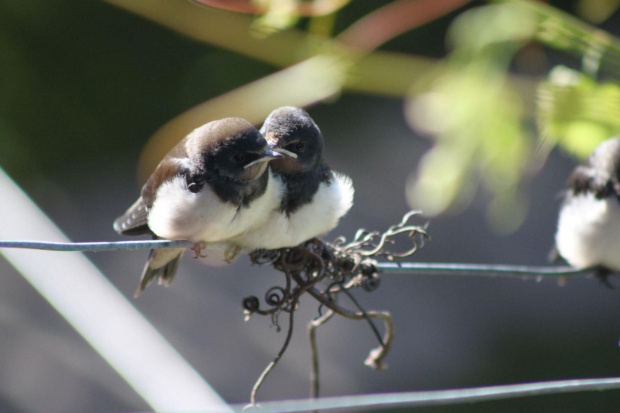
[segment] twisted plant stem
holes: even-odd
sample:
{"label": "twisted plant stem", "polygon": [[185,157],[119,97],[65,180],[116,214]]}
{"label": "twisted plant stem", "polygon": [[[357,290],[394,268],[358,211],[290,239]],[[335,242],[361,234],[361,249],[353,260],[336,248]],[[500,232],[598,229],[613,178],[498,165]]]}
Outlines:
{"label": "twisted plant stem", "polygon": [[384,323],[385,331],[383,338],[380,338],[380,346],[370,351],[369,355],[364,364],[376,370],[384,370],[387,366],[382,362],[391,347],[394,336],[394,324],[390,313],[386,311],[375,311],[353,312],[337,305],[333,300],[327,299],[325,295],[315,289],[309,289],[308,292],[316,299],[330,310],[337,314],[349,319],[356,320],[381,319]]}
{"label": "twisted plant stem", "polygon": [[[259,389],[267,376],[273,369],[279,361],[287,349],[291,339],[293,331],[294,321],[294,311],[289,311],[289,324],[286,338],[283,345],[280,350],[276,356],[272,361],[265,369],[259,377],[254,386],[251,392],[250,400],[251,406],[256,405],[256,395]],[[295,297],[292,302],[295,306],[297,303],[297,297]]]}
{"label": "twisted plant stem", "polygon": [[328,321],[336,312],[329,310],[319,317],[308,323],[308,336],[310,344],[312,361],[311,378],[311,385],[310,398],[318,398],[320,390],[319,383],[319,369],[318,348],[316,342],[316,329]]}

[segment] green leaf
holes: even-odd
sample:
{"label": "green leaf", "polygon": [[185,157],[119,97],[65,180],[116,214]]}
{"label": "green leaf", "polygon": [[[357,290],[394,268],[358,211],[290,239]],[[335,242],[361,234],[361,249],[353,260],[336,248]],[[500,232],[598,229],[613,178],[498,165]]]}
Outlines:
{"label": "green leaf", "polygon": [[433,133],[436,141],[435,147],[424,156],[416,174],[416,179],[410,181],[407,197],[413,206],[431,215],[436,215],[456,206],[462,206],[470,201],[476,186],[475,174],[479,174],[479,180],[491,194],[509,199],[518,183],[530,157],[531,138],[525,131],[521,123],[522,107],[518,94],[506,87],[504,73],[493,68],[493,64],[478,60],[466,66],[458,66],[441,76],[428,94],[414,99],[408,107],[408,116],[414,127]]}
{"label": "green leaf", "polygon": [[252,28],[255,34],[265,36],[291,28],[297,23],[299,17],[297,13],[296,0],[254,0],[254,2],[260,5],[266,12],[255,20]]}
{"label": "green leaf", "polygon": [[570,153],[580,158],[586,158],[600,142],[620,133],[620,85],[609,82],[599,84],[587,76],[581,73],[559,65],[551,71],[548,80],[539,85],[537,104],[537,116],[538,126],[542,136],[553,143],[557,143]]}

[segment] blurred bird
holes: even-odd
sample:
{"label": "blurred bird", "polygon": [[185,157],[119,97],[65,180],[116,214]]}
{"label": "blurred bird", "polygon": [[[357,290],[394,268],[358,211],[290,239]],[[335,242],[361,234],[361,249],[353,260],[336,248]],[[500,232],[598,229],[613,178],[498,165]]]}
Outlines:
{"label": "blurred bird", "polygon": [[[272,211],[280,207],[282,196],[282,186],[268,170],[268,162],[283,155],[275,152],[270,148],[261,133],[248,122],[240,118],[227,118],[208,123],[192,131],[167,154],[159,164],[142,189],[140,199],[113,223],[115,231],[123,235],[153,234],[157,238],[173,240],[187,240],[197,243],[195,251],[199,254],[205,243],[224,243],[236,248],[243,239],[243,234],[257,227],[262,227]],[[135,295],[139,296],[149,283],[157,277],[159,284],[169,285],[173,280],[184,249],[158,249],[151,251]],[[236,237],[236,241],[228,241]]]}
{"label": "blurred bird", "polygon": [[273,111],[266,120],[261,131],[274,151],[282,153],[284,157],[273,160],[269,165],[276,178],[285,189],[279,206],[270,216],[260,231],[252,231],[242,236],[246,249],[273,249],[296,246],[305,241],[326,233],[333,229],[352,206],[354,191],[351,180],[346,176],[332,171],[323,161],[323,137],[318,127],[306,111],[295,107],[283,107]]}
{"label": "blurred bird", "polygon": [[620,136],[601,143],[584,164],[575,168],[568,180],[569,187],[560,210],[557,232],[555,238],[557,252],[572,266],[578,268],[599,267],[599,276],[607,285],[606,276],[611,271],[620,271]]}

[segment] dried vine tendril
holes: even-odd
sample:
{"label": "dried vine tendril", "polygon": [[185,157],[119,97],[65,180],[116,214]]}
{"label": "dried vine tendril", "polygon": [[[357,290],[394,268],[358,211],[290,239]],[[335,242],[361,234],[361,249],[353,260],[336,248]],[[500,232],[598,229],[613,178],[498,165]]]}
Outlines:
{"label": "dried vine tendril", "polygon": [[[251,395],[251,405],[255,404],[256,394],[268,374],[274,367],[285,351],[292,335],[293,317],[301,296],[307,293],[319,302],[319,316],[308,325],[312,354],[312,397],[318,397],[318,358],[315,337],[315,329],[337,314],[350,319],[367,321],[378,339],[380,346],[370,352],[365,364],[374,369],[386,369],[383,361],[391,345],[393,334],[393,321],[388,311],[365,311],[349,291],[357,286],[370,293],[380,286],[380,278],[377,272],[375,258],[381,257],[390,261],[412,255],[429,239],[425,226],[413,225],[409,221],[420,213],[416,211],[411,211],[403,216],[401,222],[388,228],[385,232],[358,230],[351,242],[340,236],[332,243],[327,243],[317,239],[312,239],[303,243],[298,247],[275,250],[259,250],[250,254],[252,264],[261,265],[271,265],[285,276],[285,286],[275,286],[268,289],[264,298],[264,308],[257,296],[248,296],[242,301],[247,320],[254,314],[271,316],[273,323],[279,328],[277,316],[283,312],[289,313],[289,328],[285,342],[278,354],[261,375],[253,388]],[[357,309],[352,311],[343,307],[338,304],[339,295],[344,293]],[[373,321],[378,319],[384,322],[384,335],[382,338]],[[399,238],[403,238],[407,246],[395,251]]]}

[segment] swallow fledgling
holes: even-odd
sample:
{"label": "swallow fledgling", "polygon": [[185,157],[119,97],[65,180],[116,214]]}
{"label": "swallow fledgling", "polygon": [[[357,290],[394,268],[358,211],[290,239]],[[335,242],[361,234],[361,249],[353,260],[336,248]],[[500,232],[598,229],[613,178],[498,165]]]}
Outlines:
{"label": "swallow fledgling", "polygon": [[599,276],[605,284],[609,285],[606,279],[607,273],[620,271],[620,136],[602,142],[584,164],[575,168],[567,182],[569,187],[560,209],[557,232],[555,238],[557,251],[572,267],[585,268],[595,267],[599,269]]}
{"label": "swallow fledgling", "polygon": [[352,206],[354,190],[351,180],[345,175],[332,171],[323,160],[324,140],[319,128],[305,110],[294,107],[283,107],[273,111],[264,122],[261,131],[274,151],[282,153],[284,157],[273,160],[269,165],[276,179],[285,189],[278,208],[272,213],[260,231],[252,231],[244,235],[242,241],[245,250],[264,249],[274,249],[297,246],[303,242],[326,233],[333,229]]}
{"label": "swallow fledgling", "polygon": [[[280,206],[282,195],[282,186],[276,182],[268,169],[268,162],[283,156],[272,150],[261,133],[246,120],[239,118],[227,118],[208,123],[192,131],[163,158],[142,189],[140,198],[121,216],[114,221],[114,228],[119,234],[126,235],[152,234],[156,238],[172,240],[186,240],[197,243],[197,252],[206,243],[222,243],[236,248],[237,243],[228,241],[249,231],[255,227],[261,227],[274,209]],[[158,249],[151,252],[135,294],[136,298],[153,279],[157,279],[160,284],[169,285],[173,280],[184,249]]]}

